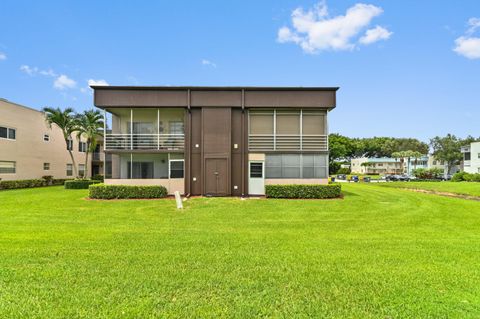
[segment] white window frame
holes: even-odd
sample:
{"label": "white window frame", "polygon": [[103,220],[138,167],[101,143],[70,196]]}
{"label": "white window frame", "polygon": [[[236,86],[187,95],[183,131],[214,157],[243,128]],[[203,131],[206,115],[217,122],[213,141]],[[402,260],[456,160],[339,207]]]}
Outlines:
{"label": "white window frame", "polygon": [[[78,175],[82,177],[86,177],[84,176],[85,174],[86,168],[85,164],[78,164]],[[81,168],[79,167],[83,166],[83,174],[80,174],[81,170]]]}
{"label": "white window frame", "polygon": [[[0,126],[6,129],[7,131],[7,137],[0,137],[0,139],[4,140],[15,141],[16,141],[17,133],[17,129],[12,127],[1,125]],[[16,131],[15,132],[15,138],[11,138],[10,135],[10,130]]]}
{"label": "white window frame", "polygon": [[2,160],[0,162],[13,163],[13,166],[14,172],[4,173],[0,173],[1,174],[6,174],[4,175],[11,174],[17,174],[16,167],[17,169],[16,165],[16,161],[12,161]]}
{"label": "white window frame", "polygon": [[170,159],[168,162],[168,178],[171,179],[171,163],[174,162],[182,162],[183,164],[183,178],[185,178],[185,160],[183,159]]}
{"label": "white window frame", "polygon": [[[79,143],[78,152],[83,153],[85,153],[87,150],[87,143],[85,142],[79,141]],[[80,147],[83,145],[85,147]]]}
{"label": "white window frame", "polygon": [[43,170],[45,171],[49,171],[50,169],[50,163],[48,162],[44,162],[43,165]]}
{"label": "white window frame", "polygon": [[[73,168],[73,164],[67,163],[66,166],[66,176],[73,176],[74,171]],[[70,172],[71,172],[69,175],[68,171],[69,173],[69,166],[71,167]]]}

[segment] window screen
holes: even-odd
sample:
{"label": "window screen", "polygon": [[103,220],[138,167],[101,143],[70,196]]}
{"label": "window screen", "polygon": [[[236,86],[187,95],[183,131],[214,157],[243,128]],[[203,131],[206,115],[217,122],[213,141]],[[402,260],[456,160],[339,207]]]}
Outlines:
{"label": "window screen", "polygon": [[259,162],[253,162],[251,163],[250,164],[250,177],[253,178],[263,178],[263,164]]}
{"label": "window screen", "polygon": [[319,154],[267,154],[265,163],[266,178],[327,178],[328,174],[328,162],[327,155]]}
{"label": "window screen", "polygon": [[183,178],[184,176],[184,161],[182,160],[173,160],[171,161],[170,162],[170,178]]}
{"label": "window screen", "polygon": [[0,174],[15,174],[16,172],[16,162],[12,161],[0,161]]}
{"label": "window screen", "polygon": [[263,112],[249,112],[249,130],[250,134],[273,134],[273,111],[267,111]]}
{"label": "window screen", "polygon": [[303,123],[302,128],[303,134],[308,135],[320,135],[325,134],[325,130],[324,115],[320,113],[307,112],[303,112]]}
{"label": "window screen", "polygon": [[296,135],[300,134],[300,111],[276,111],[276,128],[277,134],[287,134]]}
{"label": "window screen", "polygon": [[66,175],[68,176],[72,176],[73,174],[73,165],[71,164],[67,164],[66,167]]}

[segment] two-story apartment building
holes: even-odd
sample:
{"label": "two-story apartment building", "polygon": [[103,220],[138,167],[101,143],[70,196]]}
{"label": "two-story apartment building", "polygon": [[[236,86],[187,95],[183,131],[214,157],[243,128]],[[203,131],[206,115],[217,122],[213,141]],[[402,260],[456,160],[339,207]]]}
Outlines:
{"label": "two-story apartment building", "polygon": [[474,142],[469,145],[461,148],[461,151],[463,155],[463,170],[468,173],[480,173],[480,142]]}
{"label": "two-story apartment building", "polygon": [[[73,178],[73,164],[67,151],[67,147],[61,130],[53,124],[50,128],[45,121],[44,113],[37,110],[2,99],[0,99],[0,179],[7,180],[33,179],[48,175],[57,178]],[[86,144],[82,141],[78,141],[74,135],[68,146],[72,149],[79,173],[85,172],[85,154]],[[91,168],[89,162],[88,172],[90,176]]]}
{"label": "two-story apartment building", "polygon": [[355,158],[351,160],[351,172],[358,174],[373,174],[386,175],[401,174],[404,172],[404,168],[402,162],[397,159],[385,157],[379,158],[371,158],[363,157],[361,158]]}
{"label": "two-story apartment building", "polygon": [[133,87],[94,86],[94,105],[105,110],[106,122],[111,123],[112,132],[105,134],[104,151],[112,157],[112,175],[104,181],[108,184],[165,185],[169,192],[179,191],[183,194],[221,196],[263,195],[265,184],[328,183],[328,128],[327,113],[336,106],[336,88],[317,87],[309,88],[287,87]]}

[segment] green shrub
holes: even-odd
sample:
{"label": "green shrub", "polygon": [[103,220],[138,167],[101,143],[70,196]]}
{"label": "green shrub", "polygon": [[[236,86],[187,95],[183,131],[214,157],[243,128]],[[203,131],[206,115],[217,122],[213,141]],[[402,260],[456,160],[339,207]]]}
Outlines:
{"label": "green shrub", "polygon": [[351,172],[350,168],[340,168],[337,172],[337,174],[350,174]]}
{"label": "green shrub", "polygon": [[89,194],[90,198],[97,199],[141,199],[158,198],[162,198],[167,196],[167,189],[163,186],[140,186],[118,185],[114,185],[96,184],[94,185],[90,185],[89,190]]}
{"label": "green shrub", "polygon": [[266,197],[271,198],[295,198],[314,199],[335,198],[341,196],[341,184],[331,184],[325,185],[321,185],[266,185],[265,188]]}
{"label": "green shrub", "polygon": [[453,175],[451,181],[456,182],[466,181],[469,182],[480,182],[480,174],[478,173],[473,173],[475,174],[464,172],[458,172]]}
{"label": "green shrub", "polygon": [[91,180],[93,180],[103,182],[104,180],[104,176],[101,174],[95,174],[97,175],[93,175],[91,178]]}
{"label": "green shrub", "polygon": [[0,181],[0,190],[13,189],[32,188],[37,187],[54,186],[63,185],[66,180],[64,179],[54,179],[49,176],[45,176],[40,179],[17,180],[7,181]]}
{"label": "green shrub", "polygon": [[99,181],[87,180],[79,179],[75,179],[77,180],[71,180],[65,181],[64,185],[65,189],[88,189],[90,185],[94,184],[99,183]]}
{"label": "green shrub", "polygon": [[441,179],[443,175],[444,171],[442,169],[433,167],[429,169],[421,168],[414,169],[412,172],[415,177],[419,179],[425,180],[436,179]]}

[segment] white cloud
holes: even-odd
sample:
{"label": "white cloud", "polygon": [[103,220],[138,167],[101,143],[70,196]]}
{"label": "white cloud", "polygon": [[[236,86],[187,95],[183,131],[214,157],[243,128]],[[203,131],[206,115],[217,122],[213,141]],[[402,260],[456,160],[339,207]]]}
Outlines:
{"label": "white cloud", "polygon": [[35,75],[38,71],[38,68],[36,67],[31,67],[27,65],[21,65],[20,68],[21,71],[31,76]]}
{"label": "white cloud", "polygon": [[53,88],[61,90],[72,88],[74,88],[76,85],[76,81],[75,81],[67,76],[63,74],[59,76],[54,80]]}
{"label": "white cloud", "polygon": [[89,86],[109,86],[109,83],[106,81],[102,79],[97,80],[93,79],[90,79],[87,81]]}
{"label": "white cloud", "polygon": [[5,53],[1,52],[0,53],[0,62],[2,60],[6,60],[7,59],[7,55]]}
{"label": "white cloud", "polygon": [[363,36],[359,39],[359,43],[366,45],[382,40],[386,40],[390,38],[390,37],[393,33],[384,28],[380,26],[376,26],[375,28],[370,29],[366,31],[364,36]]}
{"label": "white cloud", "polygon": [[214,68],[218,67],[217,66],[214,62],[211,61],[206,59],[202,59],[201,61],[202,65],[210,66]]}
{"label": "white cloud", "polygon": [[480,28],[480,18],[470,18],[467,23],[469,27],[466,32],[465,35],[461,36],[455,40],[455,46],[453,49],[454,52],[465,57],[469,59],[480,59],[480,38],[472,35]]}
{"label": "white cloud", "polygon": [[33,76],[39,74],[44,76],[55,77],[58,75],[51,69],[46,70],[42,70],[37,67],[32,67],[28,65],[21,65],[20,68],[21,71],[31,76]]}
{"label": "white cloud", "polygon": [[[301,8],[295,9],[292,13],[292,24],[293,28],[285,27],[280,28],[278,32],[277,41],[281,43],[292,42],[301,46],[304,51],[308,53],[315,53],[326,50],[351,50],[355,48],[358,36],[362,31],[368,27],[373,19],[383,13],[383,9],[374,5],[358,3],[348,9],[345,15],[340,15],[333,17],[329,17],[328,8],[325,1],[322,1],[306,12]],[[392,33],[383,27],[378,26],[369,30],[361,39],[361,44],[369,44],[381,40],[388,39]]]}
{"label": "white cloud", "polygon": [[480,59],[480,38],[474,37],[467,37],[463,36],[458,38],[455,41],[456,46],[453,50],[460,55],[461,55],[470,59]]}

